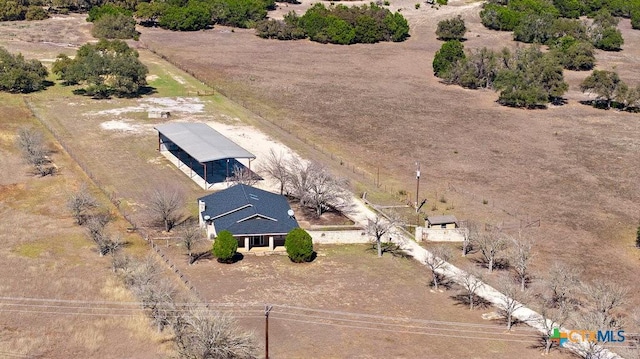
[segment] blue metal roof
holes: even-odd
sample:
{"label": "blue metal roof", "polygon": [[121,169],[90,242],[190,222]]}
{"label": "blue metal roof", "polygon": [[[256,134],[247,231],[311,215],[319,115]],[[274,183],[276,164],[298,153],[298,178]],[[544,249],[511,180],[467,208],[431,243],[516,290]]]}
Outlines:
{"label": "blue metal roof", "polygon": [[202,218],[209,216],[215,227],[216,233],[226,229],[231,232],[234,236],[245,235],[285,234],[299,226],[295,218],[290,216],[287,212],[291,209],[288,203],[286,197],[243,184],[238,184],[227,189],[199,198],[200,201],[205,203],[205,209],[201,213]]}

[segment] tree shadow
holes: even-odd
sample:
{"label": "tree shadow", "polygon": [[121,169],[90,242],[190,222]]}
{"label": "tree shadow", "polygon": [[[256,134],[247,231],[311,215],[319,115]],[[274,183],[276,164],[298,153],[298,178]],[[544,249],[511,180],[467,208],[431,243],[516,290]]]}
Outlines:
{"label": "tree shadow", "polygon": [[[505,271],[510,269],[511,267],[509,262],[508,259],[504,258],[498,258],[494,260],[494,265],[493,270],[496,271],[500,270]],[[471,261],[480,266],[483,268],[488,269],[489,265],[488,260],[487,262],[485,258],[472,258]]]}
{"label": "tree shadow", "polygon": [[210,260],[214,258],[212,253],[211,250],[200,252],[191,254],[191,258],[189,260],[189,264],[194,264],[199,261],[202,260]]}
{"label": "tree shadow", "polygon": [[224,259],[218,258],[216,259],[218,263],[229,264],[233,264],[238,262],[244,259],[244,255],[242,253],[236,252],[232,257],[228,259]]}
{"label": "tree shadow", "polygon": [[[449,297],[456,302],[455,306],[456,305],[469,307],[470,305],[469,298],[467,294],[462,293],[460,294],[453,295]],[[473,300],[474,309],[478,308],[481,309],[485,309],[491,307],[492,303],[476,295]]]}
{"label": "tree shadow", "polygon": [[[381,242],[381,250],[382,254],[389,253],[394,257],[410,259],[414,257],[407,253],[401,249],[400,245],[396,244],[392,242]],[[377,254],[377,245],[375,240],[368,249],[367,247],[367,251],[371,251]]]}
{"label": "tree shadow", "polygon": [[[447,277],[441,274],[436,274],[438,279],[438,289],[443,288],[450,291],[455,284],[455,282]],[[432,279],[428,284],[432,289],[435,289],[434,282]]]}

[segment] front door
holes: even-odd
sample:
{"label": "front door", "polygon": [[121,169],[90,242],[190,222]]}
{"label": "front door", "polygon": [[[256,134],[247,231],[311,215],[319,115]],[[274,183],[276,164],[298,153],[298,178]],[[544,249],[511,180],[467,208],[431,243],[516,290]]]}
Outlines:
{"label": "front door", "polygon": [[264,236],[252,236],[251,239],[251,246],[265,246]]}

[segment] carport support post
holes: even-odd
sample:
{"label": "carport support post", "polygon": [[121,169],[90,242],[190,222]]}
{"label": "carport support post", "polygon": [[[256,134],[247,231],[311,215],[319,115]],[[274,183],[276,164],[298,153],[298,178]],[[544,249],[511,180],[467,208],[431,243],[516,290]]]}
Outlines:
{"label": "carport support post", "polygon": [[269,248],[272,252],[275,248],[274,243],[274,238],[273,236],[269,236]]}
{"label": "carport support post", "polygon": [[207,172],[206,163],[203,163],[204,173],[204,185],[205,189],[208,189],[207,176]]}

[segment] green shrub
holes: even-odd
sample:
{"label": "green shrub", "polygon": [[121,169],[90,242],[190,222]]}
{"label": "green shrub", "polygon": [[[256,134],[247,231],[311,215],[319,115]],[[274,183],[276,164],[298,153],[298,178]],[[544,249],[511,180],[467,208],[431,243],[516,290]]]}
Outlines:
{"label": "green shrub", "polygon": [[631,25],[633,29],[640,29],[640,11],[634,11],[631,16]]}
{"label": "green shrub", "polygon": [[577,19],[579,16],[583,15],[586,9],[580,0],[553,0],[553,4],[559,12],[562,17]]}
{"label": "green shrub", "polygon": [[456,62],[465,58],[464,48],[461,42],[457,40],[452,40],[444,43],[436,53],[433,60],[432,64],[435,76],[442,78],[448,73]]}
{"label": "green shrub", "polygon": [[27,11],[25,15],[25,19],[28,20],[32,21],[37,20],[43,20],[49,18],[49,13],[45,10],[44,10],[42,6],[38,6],[32,5],[27,8]]}
{"label": "green shrub", "polygon": [[594,36],[594,41],[593,43],[596,48],[607,51],[617,51],[621,50],[621,47],[624,42],[621,32],[617,28],[613,27],[610,27],[598,30],[597,30]]}
{"label": "green shrub", "polygon": [[203,4],[199,4],[194,2],[185,7],[173,6],[169,6],[161,17],[159,18],[158,25],[163,28],[178,31],[194,31],[203,29],[207,27],[211,24],[211,10]]}
{"label": "green shrub", "polygon": [[439,39],[446,41],[451,40],[462,40],[467,30],[464,21],[459,14],[457,17],[440,21],[437,26],[436,33]]}
{"label": "green shrub", "polygon": [[285,239],[285,247],[290,260],[296,263],[308,262],[314,259],[313,245],[311,236],[302,228],[295,228],[288,233]]}
{"label": "green shrub", "polygon": [[495,88],[500,91],[498,102],[504,105],[513,107],[536,108],[545,107],[547,103],[558,101],[568,88],[563,76],[563,70],[556,57],[551,54],[541,52],[539,48],[534,46],[526,49],[518,49],[512,59],[510,67],[500,70],[495,80]]}
{"label": "green shrub", "polygon": [[553,15],[547,14],[538,15],[534,14],[530,14],[523,17],[514,30],[514,40],[529,43],[534,43],[545,44],[552,36],[551,32],[554,19]]}
{"label": "green shrub", "polygon": [[448,1],[449,0],[436,0],[436,3],[439,5],[447,5]]}
{"label": "green shrub", "polygon": [[223,230],[218,235],[214,241],[212,248],[212,254],[217,258],[218,262],[223,263],[231,263],[237,251],[238,246],[238,242],[229,231]]}
{"label": "green shrub", "polygon": [[281,40],[293,40],[306,38],[306,35],[303,30],[296,26],[289,24],[284,21],[272,19],[262,20],[256,24],[256,32],[259,37],[266,38],[273,38]]}
{"label": "green shrub", "polygon": [[214,22],[219,24],[244,28],[249,28],[253,26],[258,22],[266,18],[267,10],[275,9],[275,2],[272,0],[208,0],[211,10]]}
{"label": "green shrub", "polygon": [[557,41],[551,51],[558,57],[559,61],[565,69],[581,71],[590,70],[595,66],[594,46],[585,41],[577,40],[570,36],[565,36]]}
{"label": "green shrub", "polygon": [[14,55],[10,53],[4,48],[0,47],[0,74],[0,91],[5,91],[15,93],[27,93],[41,90],[45,88],[45,81],[48,74],[47,69],[37,60],[25,60],[21,54]]}
{"label": "green shrub", "polygon": [[92,35],[97,38],[116,39],[137,39],[139,35],[135,28],[136,22],[130,15],[120,14],[113,15],[111,14],[105,14],[95,21],[92,30]]}
{"label": "green shrub", "polygon": [[504,31],[513,31],[518,24],[523,16],[523,14],[517,11],[512,10],[506,7],[494,4],[486,4],[480,14],[482,24],[486,27],[490,29]]}
{"label": "green shrub", "polygon": [[107,4],[100,6],[93,7],[88,13],[87,22],[94,22],[102,17],[106,15],[110,15],[114,16],[120,14],[126,15],[128,16],[132,16],[133,12],[130,10],[111,4],[107,3]]}

